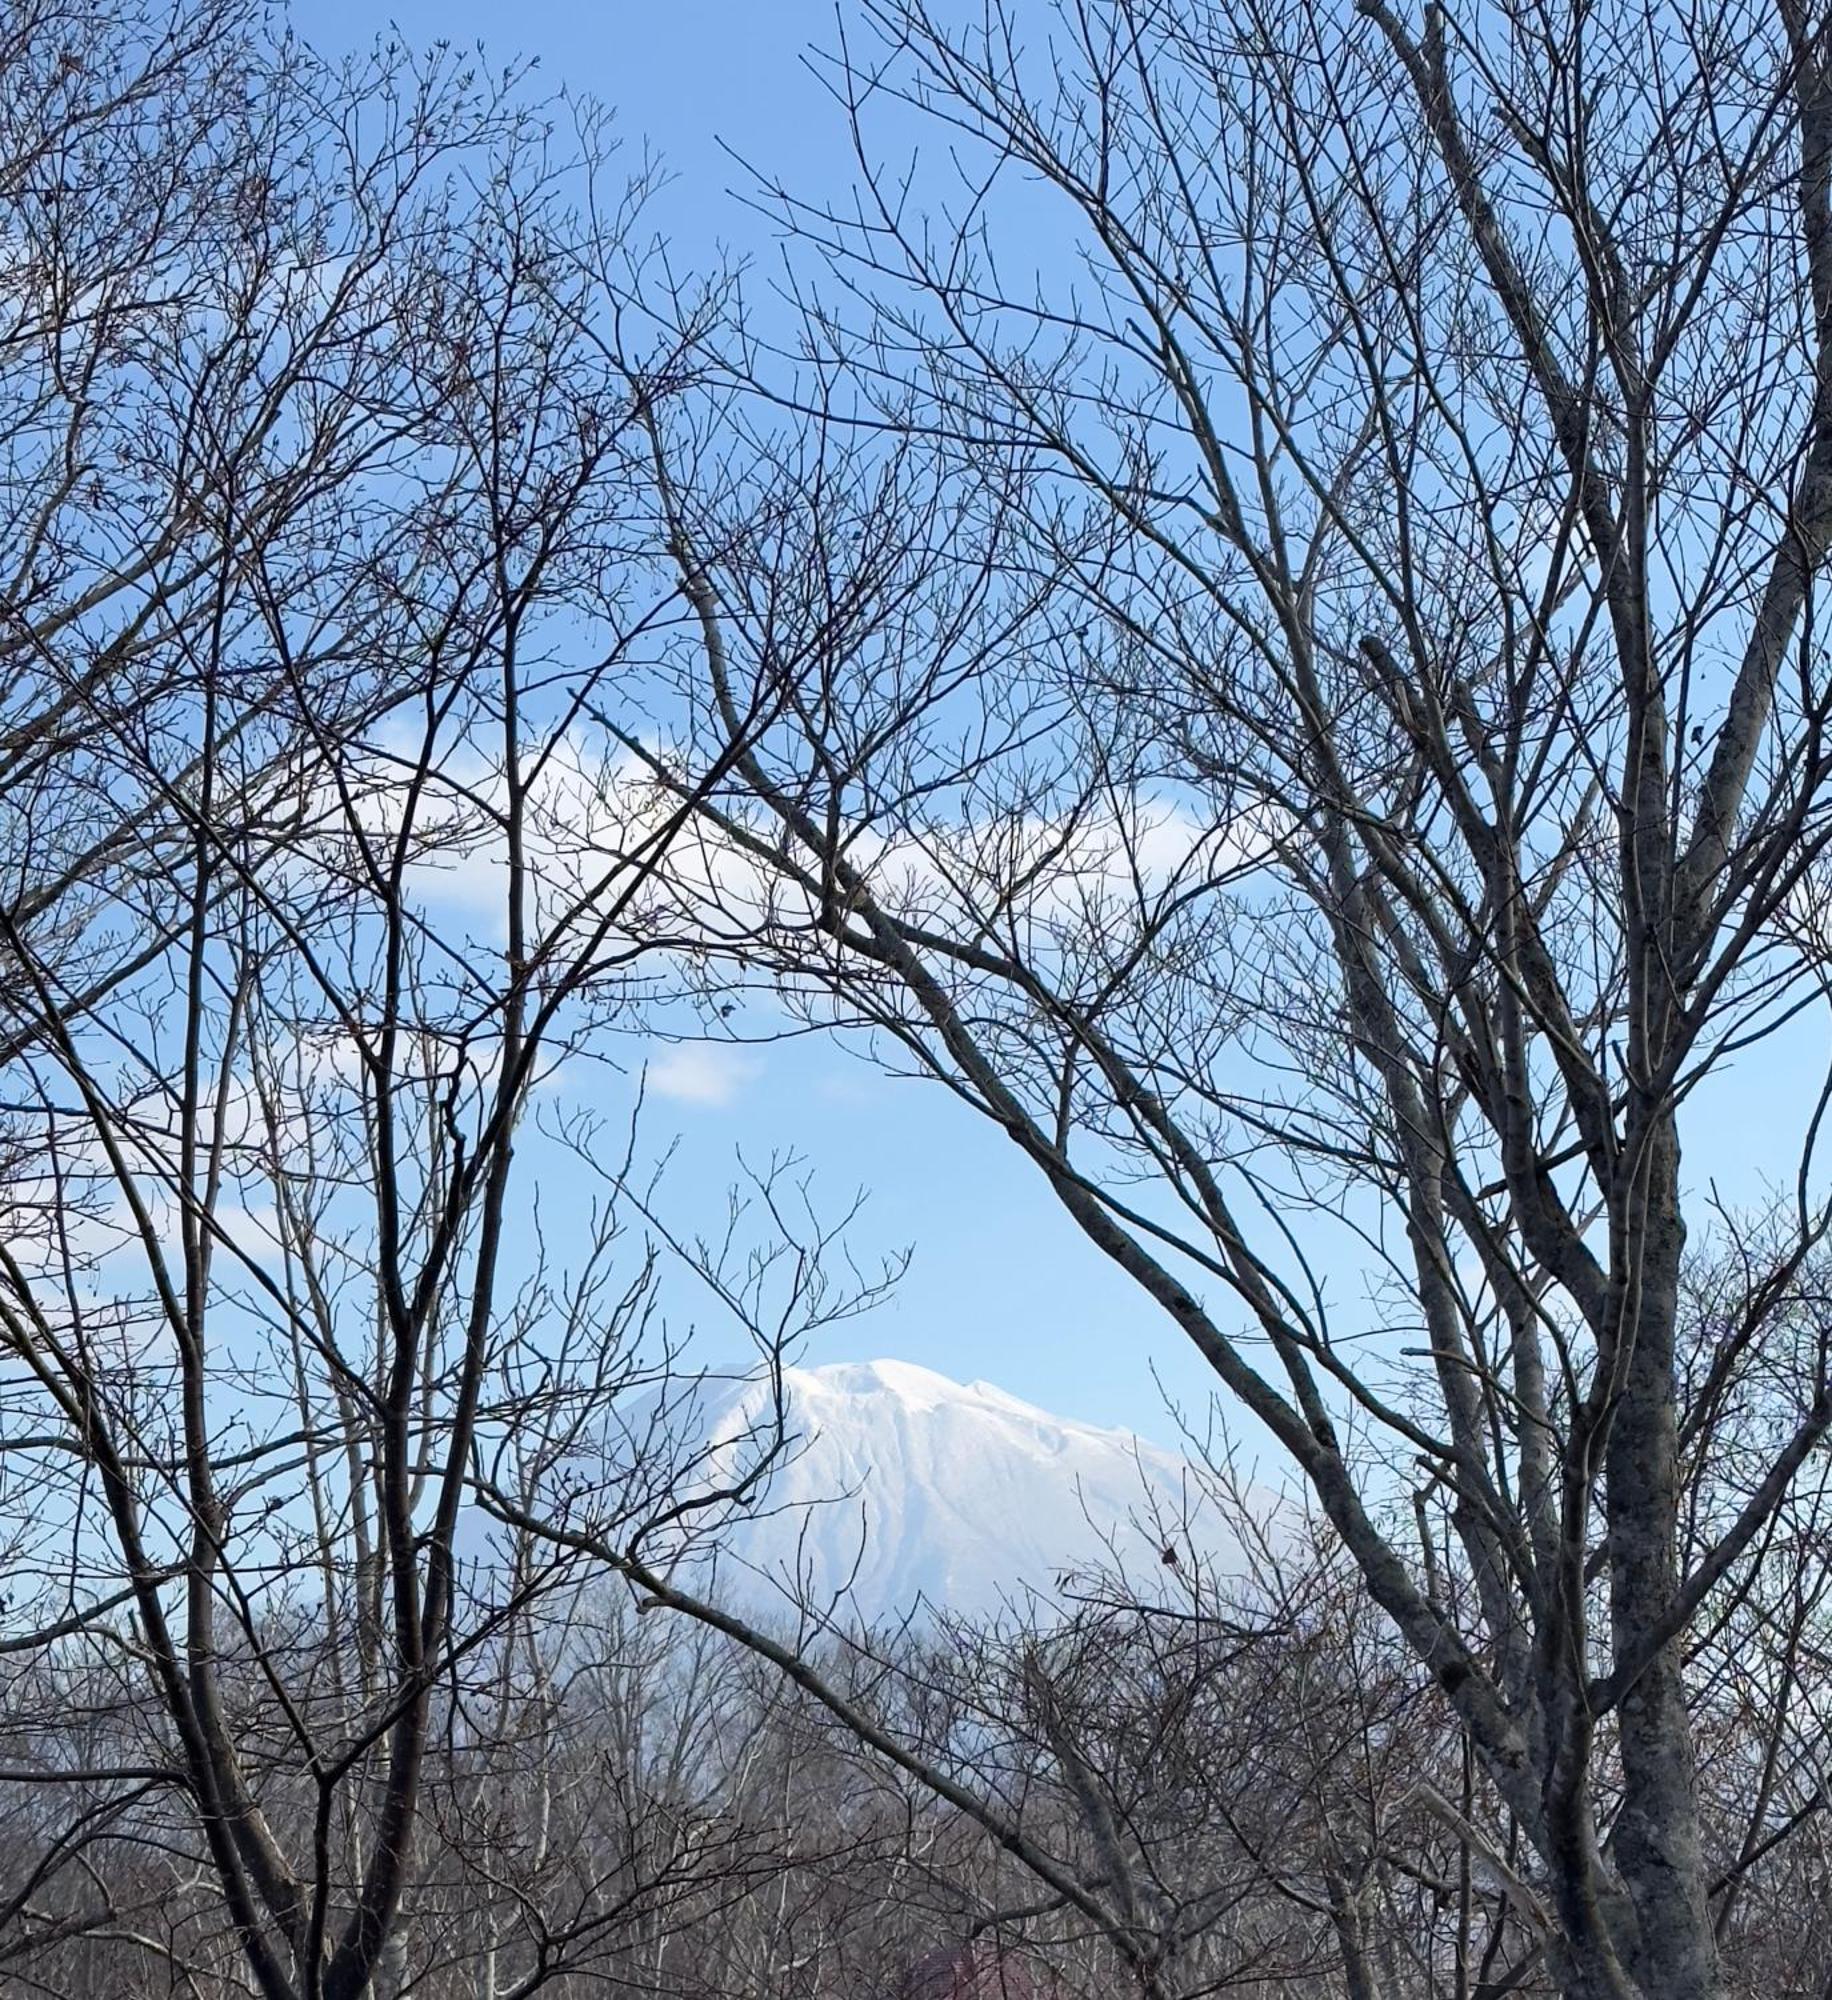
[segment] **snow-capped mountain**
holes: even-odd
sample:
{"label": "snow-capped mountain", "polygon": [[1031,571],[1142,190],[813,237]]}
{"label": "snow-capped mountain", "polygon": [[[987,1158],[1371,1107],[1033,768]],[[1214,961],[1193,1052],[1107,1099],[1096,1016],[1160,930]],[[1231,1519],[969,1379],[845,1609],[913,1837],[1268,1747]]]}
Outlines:
{"label": "snow-capped mountain", "polygon": [[[1226,1550],[1190,1546],[1204,1537],[1201,1481],[1187,1461],[1128,1434],[1056,1417],[980,1380],[964,1385],[906,1361],[880,1360],[783,1369],[782,1380],[792,1448],[757,1500],[717,1535],[717,1592],[729,1599],[766,1603],[798,1580],[824,1600],[847,1591],[843,1615],[880,1621],[923,1603],[936,1609],[982,1615],[1023,1599],[1027,1589],[1058,1598],[1065,1575],[1111,1569],[1117,1559],[1139,1587],[1155,1593],[1165,1580],[1165,1551],[1227,1567]],[[773,1392],[768,1378],[713,1375],[696,1387],[692,1420],[717,1472],[741,1462],[751,1440],[772,1428]]]}

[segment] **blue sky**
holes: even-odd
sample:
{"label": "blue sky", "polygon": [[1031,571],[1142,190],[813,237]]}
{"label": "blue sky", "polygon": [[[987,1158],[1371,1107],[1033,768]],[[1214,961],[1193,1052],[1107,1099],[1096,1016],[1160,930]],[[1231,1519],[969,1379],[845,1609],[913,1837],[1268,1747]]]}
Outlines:
{"label": "blue sky", "polygon": [[[813,1361],[896,1355],[964,1380],[982,1378],[1063,1415],[1176,1440],[1155,1375],[1200,1420],[1209,1396],[1207,1372],[1116,1272],[1082,1241],[1005,1138],[928,1085],[887,1078],[828,1042],[805,1041],[750,1050],[736,1062],[718,1052],[655,1048],[648,1088],[652,1138],[679,1127],[681,1143],[667,1182],[668,1217],[683,1229],[714,1225],[738,1161],[793,1150],[814,1170],[817,1205],[838,1212],[861,1187],[870,1197],[855,1233],[862,1252],[911,1249],[914,1261],[892,1302],[808,1352]],[[726,252],[767,264],[772,251],[765,225],[732,193],[745,179],[726,147],[802,188],[834,188],[850,164],[842,124],[801,60],[810,43],[833,39],[831,0],[673,0],[673,4],[526,0],[512,9],[478,0],[407,0],[385,12],[335,0],[301,0],[293,20],[324,51],[364,46],[391,20],[410,44],[482,42],[493,62],[519,53],[539,57],[537,88],[580,90],[612,106],[633,164],[646,141],[672,176],[649,213],[682,269]]]}
{"label": "blue sky", "polygon": [[[857,1234],[865,1253],[910,1247],[915,1260],[893,1303],[809,1353],[813,1361],[895,1354],[965,1380],[981,1377],[1065,1415],[1172,1438],[1160,1384],[1199,1416],[1208,1399],[1207,1373],[1179,1339],[1073,1230],[1007,1140],[932,1087],[886,1078],[830,1042],[807,1040],[744,1052],[652,1049],[651,1136],[681,1135],[667,1206],[681,1228],[713,1224],[740,1152],[755,1162],[792,1150],[814,1168],[820,1206],[835,1211],[861,1186],[871,1195]],[[774,254],[766,225],[732,192],[746,180],[734,152],[797,189],[829,193],[843,184],[851,165],[841,120],[803,61],[807,48],[835,37],[832,0],[673,0],[673,4],[523,0],[513,10],[484,0],[404,0],[386,15],[340,0],[304,0],[293,18],[325,50],[364,45],[391,19],[411,43],[481,41],[494,62],[521,53],[539,58],[539,87],[582,91],[612,106],[633,163],[648,145],[673,177],[649,213],[682,270],[731,252],[766,270]],[[1821,1076],[1823,1029],[1809,1023],[1733,1067],[1689,1108],[1688,1164],[1695,1191],[1714,1179],[1732,1201],[1754,1192],[1768,1158],[1791,1173],[1791,1143]],[[1334,1288],[1336,1309],[1353,1319],[1359,1280],[1345,1270]]]}
{"label": "blue sky", "polygon": [[756,226],[727,195],[742,177],[721,148],[726,146],[788,175],[844,168],[845,136],[801,58],[812,42],[832,42],[835,14],[827,0],[522,0],[510,7],[493,0],[408,0],[380,9],[345,0],[300,0],[291,17],[320,48],[363,47],[391,21],[415,47],[441,38],[459,46],[480,42],[493,60],[519,55],[538,58],[542,85],[587,93],[612,108],[633,154],[646,139],[676,178],[661,210],[685,261],[718,245],[761,248]]}

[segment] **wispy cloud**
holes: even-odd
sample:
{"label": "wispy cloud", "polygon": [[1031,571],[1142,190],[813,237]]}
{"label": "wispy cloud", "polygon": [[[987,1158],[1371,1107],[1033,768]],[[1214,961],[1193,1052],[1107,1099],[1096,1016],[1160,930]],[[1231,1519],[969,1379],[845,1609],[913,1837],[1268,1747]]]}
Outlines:
{"label": "wispy cloud", "polygon": [[646,1068],[646,1088],[657,1096],[688,1104],[716,1108],[732,1104],[743,1086],[756,1076],[761,1066],[755,1057],[728,1046],[712,1044],[682,1044],[652,1057]]}

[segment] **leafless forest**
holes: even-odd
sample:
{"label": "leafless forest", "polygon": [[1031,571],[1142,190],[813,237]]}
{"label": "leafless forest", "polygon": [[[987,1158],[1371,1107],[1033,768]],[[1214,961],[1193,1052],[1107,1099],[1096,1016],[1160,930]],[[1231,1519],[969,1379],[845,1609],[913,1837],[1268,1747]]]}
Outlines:
{"label": "leafless forest", "polygon": [[[843,0],[817,70],[853,168],[826,188],[742,169],[768,271],[657,237],[639,134],[476,51],[317,53],[255,0],[8,0],[0,37],[0,1991],[23,1996],[1144,2000],[1824,2000],[1832,1993],[1831,1178],[1817,1145],[1832,1096],[1832,14],[1798,0]],[[989,1622],[932,1614],[868,1634],[817,1600],[744,1607],[696,1561],[796,1444],[787,1414],[714,1458],[681,1420],[690,1320],[773,1366],[895,1288],[809,1163],[759,1168],[715,1215],[670,1194],[662,1108],[603,1116],[577,1078],[637,1077],[650,1036],[824,1036],[990,1122],[1051,1198],[1057,1233],[1013,1253],[1107,1265],[1202,1357],[1217,1399],[1209,1494],[1244,1561],[1084,1575]],[[1283,1517],[1256,1515],[1229,1440],[1290,1483]],[[1748,1079],[1784,1077],[1791,1119],[1739,1111]]]}

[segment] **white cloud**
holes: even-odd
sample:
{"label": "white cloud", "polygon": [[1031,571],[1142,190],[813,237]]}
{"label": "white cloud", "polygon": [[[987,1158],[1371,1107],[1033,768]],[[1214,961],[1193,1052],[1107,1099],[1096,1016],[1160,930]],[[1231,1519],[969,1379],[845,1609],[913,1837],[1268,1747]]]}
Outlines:
{"label": "white cloud", "polygon": [[669,1048],[646,1065],[646,1088],[655,1095],[683,1103],[716,1108],[730,1105],[744,1085],[757,1075],[761,1066],[757,1059],[727,1045],[692,1043]]}

